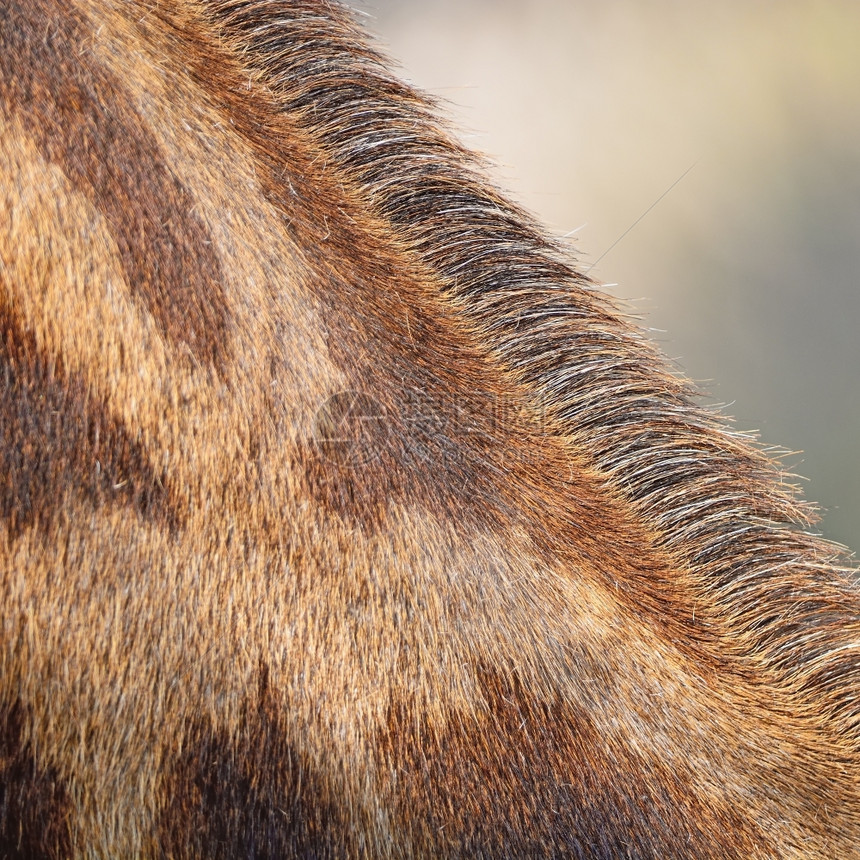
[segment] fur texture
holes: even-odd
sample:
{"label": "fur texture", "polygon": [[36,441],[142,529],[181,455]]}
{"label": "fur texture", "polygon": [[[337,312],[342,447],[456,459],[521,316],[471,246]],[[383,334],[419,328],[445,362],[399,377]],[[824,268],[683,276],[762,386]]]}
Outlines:
{"label": "fur texture", "polygon": [[0,22],[0,857],[291,857],[860,858],[860,599],[835,548],[803,532],[807,515],[773,462],[692,402],[690,390],[541,230],[488,184],[476,159],[447,136],[425,99],[392,77],[343,9],[322,0],[1,0]]}

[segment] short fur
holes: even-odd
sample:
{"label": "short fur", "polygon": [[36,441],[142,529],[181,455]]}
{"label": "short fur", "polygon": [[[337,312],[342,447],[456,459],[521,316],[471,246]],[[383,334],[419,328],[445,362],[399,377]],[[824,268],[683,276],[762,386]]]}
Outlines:
{"label": "short fur", "polygon": [[803,532],[806,512],[771,461],[692,402],[690,390],[538,227],[488,184],[476,159],[447,136],[425,99],[394,78],[342,8],[321,0],[1,0],[0,5],[0,350],[0,857],[301,857],[860,858],[860,598],[835,547]]}

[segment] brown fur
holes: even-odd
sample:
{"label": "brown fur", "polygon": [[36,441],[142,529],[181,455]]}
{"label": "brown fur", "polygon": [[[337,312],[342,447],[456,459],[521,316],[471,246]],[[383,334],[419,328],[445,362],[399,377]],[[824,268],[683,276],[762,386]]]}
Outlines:
{"label": "brown fur", "polygon": [[357,857],[860,858],[860,599],[835,548],[802,531],[807,515],[771,461],[692,403],[688,388],[530,220],[489,186],[478,163],[438,126],[425,100],[392,77],[342,9],[321,0],[74,0],[5,0],[0,7],[0,515],[0,857]]}

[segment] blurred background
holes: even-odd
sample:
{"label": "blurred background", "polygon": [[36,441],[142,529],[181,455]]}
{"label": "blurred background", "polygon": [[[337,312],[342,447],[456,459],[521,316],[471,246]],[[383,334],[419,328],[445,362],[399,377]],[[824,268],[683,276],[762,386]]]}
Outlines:
{"label": "blurred background", "polygon": [[419,0],[363,0],[356,5],[383,49],[395,59],[400,75],[440,100],[463,141],[492,159],[496,181],[559,236],[567,236],[583,266],[640,317],[667,355],[745,430],[758,430],[764,442],[794,451],[783,462],[803,478],[803,495],[822,506],[822,533],[860,551],[860,53],[860,3],[855,0],[648,0]]}

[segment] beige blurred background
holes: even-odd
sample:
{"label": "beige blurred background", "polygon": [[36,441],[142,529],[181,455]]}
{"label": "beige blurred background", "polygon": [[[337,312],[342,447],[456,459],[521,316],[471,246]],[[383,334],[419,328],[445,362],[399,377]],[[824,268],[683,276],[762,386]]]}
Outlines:
{"label": "beige blurred background", "polygon": [[494,160],[496,180],[558,235],[569,234],[583,267],[631,305],[669,356],[746,430],[759,430],[764,441],[798,452],[784,461],[804,478],[804,495],[823,506],[822,532],[860,551],[860,3],[855,0],[683,0],[421,0],[364,0],[356,5],[403,77],[442,100],[462,139]]}

